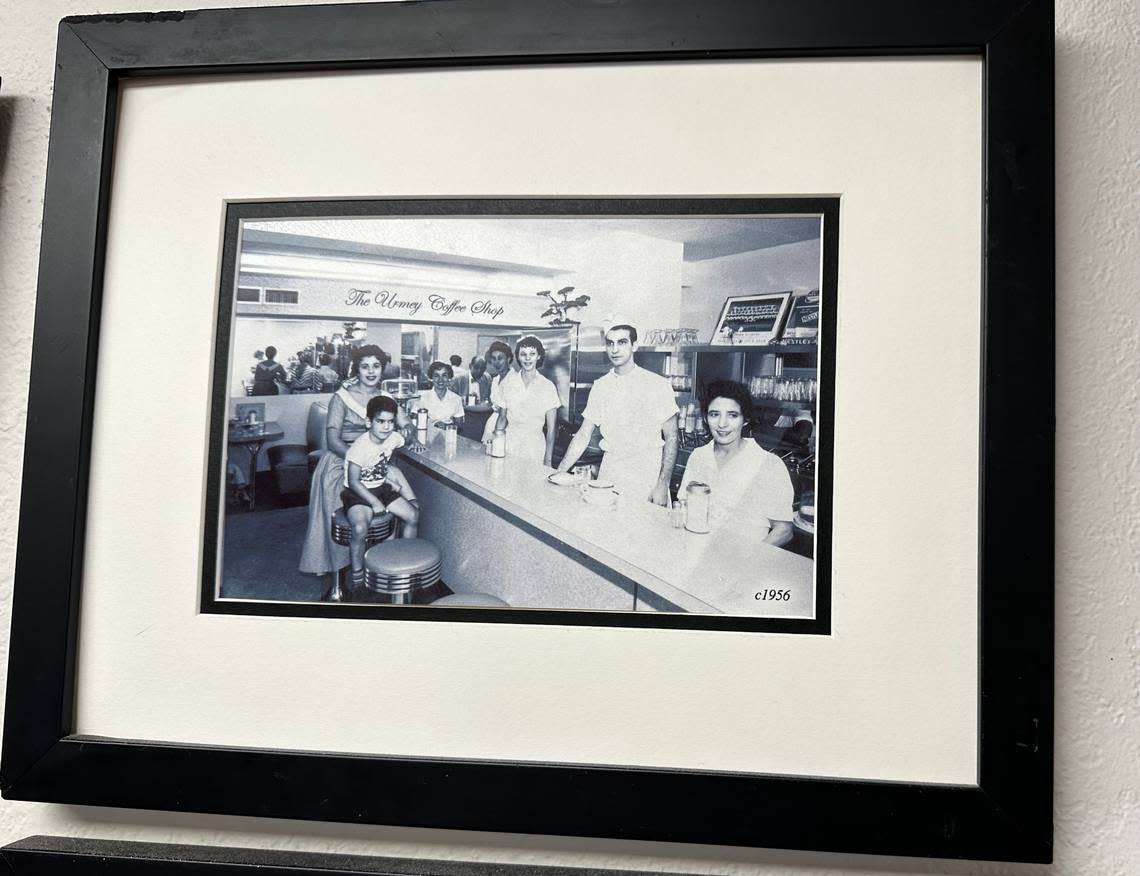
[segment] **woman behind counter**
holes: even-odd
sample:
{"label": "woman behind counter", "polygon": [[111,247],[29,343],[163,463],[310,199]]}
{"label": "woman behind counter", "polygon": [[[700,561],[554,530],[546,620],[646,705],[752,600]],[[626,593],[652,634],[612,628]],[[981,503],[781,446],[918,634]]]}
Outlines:
{"label": "woman behind counter", "polygon": [[712,522],[714,526],[731,519],[754,521],[766,530],[763,542],[777,546],[784,545],[793,538],[793,513],[794,489],[786,466],[780,458],[762,448],[752,439],[743,437],[743,429],[752,417],[751,395],[745,386],[735,381],[714,381],[708,385],[702,405],[702,412],[713,438],[712,442],[694,450],[688,460],[680,486],[679,498],[684,498],[689,482],[701,482],[711,486]]}
{"label": "woman behind counter", "polygon": [[428,367],[428,376],[433,388],[420,395],[419,404],[427,410],[429,423],[436,427],[453,422],[457,427],[462,424],[465,416],[463,400],[457,393],[450,390],[449,386],[454,377],[453,367],[441,361],[435,361]]}
{"label": "woman behind counter", "polygon": [[[331,536],[331,516],[341,505],[341,492],[345,484],[344,458],[349,448],[368,428],[367,408],[369,400],[382,394],[380,383],[384,367],[391,359],[378,345],[364,345],[353,351],[350,379],[330,397],[326,425],[326,439],[328,450],[321,458],[314,470],[310,492],[308,523],[299,566],[301,572],[334,576],[324,598],[339,601],[340,593],[335,574],[350,563],[349,547],[333,543]],[[397,423],[399,428],[407,430],[409,421],[401,409]]]}
{"label": "woman behind counter", "polygon": [[509,371],[492,388],[491,400],[497,411],[505,411],[508,456],[540,461],[547,467],[551,467],[557,428],[557,415],[561,402],[554,384],[537,370],[545,361],[545,350],[539,338],[527,335],[517,342],[514,354],[520,370],[516,372]]}
{"label": "woman behind counter", "polygon": [[[508,375],[513,372],[511,365],[514,354],[506,343],[496,340],[489,345],[485,358],[485,372],[484,376],[487,380],[487,399],[494,403],[496,386]],[[491,440],[498,420],[498,413],[492,412],[485,424],[482,438],[484,442]]]}

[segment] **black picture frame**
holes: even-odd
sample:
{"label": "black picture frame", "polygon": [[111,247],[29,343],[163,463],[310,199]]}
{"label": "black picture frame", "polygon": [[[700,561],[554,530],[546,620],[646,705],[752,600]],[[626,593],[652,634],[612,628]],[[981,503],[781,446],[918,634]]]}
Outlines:
{"label": "black picture frame", "polygon": [[[69,18],[59,28],[25,452],[22,490],[0,786],[7,799],[387,824],[922,856],[1047,861],[1051,860],[1053,555],[1054,270],[1053,247],[1053,9],[1048,0],[875,0],[840,5],[824,0],[576,0],[442,0],[438,2],[220,10]],[[76,647],[109,186],[118,89],[126,77],[332,69],[931,54],[968,54],[984,59],[984,238],[979,487],[978,781],[968,785],[939,785],[576,765],[386,757],[189,745],[77,736],[74,727]]]}
{"label": "black picture frame", "polygon": [[0,848],[0,858],[10,876],[55,876],[59,873],[79,873],[102,876],[248,876],[252,871],[261,876],[468,876],[649,876],[635,871],[384,857],[179,844],[108,840],[39,835],[25,838]]}

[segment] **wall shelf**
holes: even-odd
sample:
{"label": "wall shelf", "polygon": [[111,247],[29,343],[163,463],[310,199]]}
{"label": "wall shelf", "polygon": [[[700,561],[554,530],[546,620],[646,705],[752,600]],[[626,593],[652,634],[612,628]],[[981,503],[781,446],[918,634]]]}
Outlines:
{"label": "wall shelf", "polygon": [[817,350],[817,343],[814,339],[810,340],[805,339],[802,343],[780,343],[760,345],[715,345],[711,344],[693,345],[638,346],[637,352],[668,354],[711,353],[756,353],[791,354],[800,353],[815,354]]}
{"label": "wall shelf", "polygon": [[780,408],[794,410],[814,410],[816,404],[816,400],[780,400],[768,397],[753,397],[753,407],[776,408]]}

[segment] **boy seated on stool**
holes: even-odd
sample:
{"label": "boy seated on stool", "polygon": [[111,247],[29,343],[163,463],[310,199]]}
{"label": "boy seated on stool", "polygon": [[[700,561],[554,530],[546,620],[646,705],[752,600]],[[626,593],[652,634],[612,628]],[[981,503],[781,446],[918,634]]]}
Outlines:
{"label": "boy seated on stool", "polygon": [[419,511],[416,497],[401,472],[390,464],[391,455],[404,443],[402,435],[396,430],[397,402],[388,396],[378,396],[369,400],[367,407],[368,430],[349,446],[345,459],[345,488],[340,495],[351,527],[350,552],[353,586],[359,588],[364,584],[364,558],[368,530],[374,515],[388,511],[403,522],[401,538],[416,538]]}

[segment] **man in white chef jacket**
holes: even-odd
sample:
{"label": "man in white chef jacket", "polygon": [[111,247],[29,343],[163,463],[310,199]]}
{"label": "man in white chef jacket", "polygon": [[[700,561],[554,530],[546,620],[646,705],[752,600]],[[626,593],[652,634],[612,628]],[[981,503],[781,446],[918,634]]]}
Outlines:
{"label": "man in white chef jacket", "polygon": [[677,409],[674,392],[668,380],[635,364],[633,355],[637,347],[637,330],[630,324],[615,324],[605,332],[605,350],[613,369],[593,383],[583,415],[583,420],[558,468],[558,472],[568,472],[588,446],[595,427],[601,430],[604,455],[597,479],[601,482],[612,482],[618,491],[635,500],[644,499],[659,505],[669,506],[669,484],[677,453]]}

